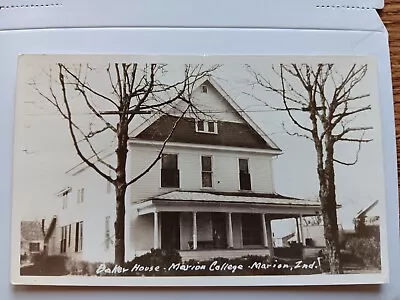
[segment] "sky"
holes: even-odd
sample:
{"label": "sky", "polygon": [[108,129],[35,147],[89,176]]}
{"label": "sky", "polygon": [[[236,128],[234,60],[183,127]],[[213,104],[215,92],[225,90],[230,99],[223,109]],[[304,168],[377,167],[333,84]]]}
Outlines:
{"label": "sky", "polygon": [[[206,65],[221,64],[220,68],[213,74],[214,78],[234,100],[284,152],[274,162],[274,179],[276,191],[282,194],[300,198],[316,200],[318,196],[318,180],[316,171],[315,154],[312,142],[304,138],[288,135],[282,125],[291,132],[299,131],[289,120],[286,112],[277,112],[270,109],[263,102],[271,104],[281,103],[281,97],[275,93],[255,88],[251,85],[253,80],[245,65],[249,64],[251,68],[257,70],[274,85],[279,86],[280,80],[271,67],[280,63],[303,62],[314,64],[318,62],[326,62],[335,63],[337,74],[344,73],[354,62],[365,63],[364,58],[313,58],[283,57],[238,57],[234,58],[216,57],[187,58],[183,57],[162,57],[150,58],[144,57],[44,56],[23,56],[19,62],[16,100],[14,174],[13,200],[17,203],[17,217],[23,219],[34,219],[41,218],[48,204],[54,202],[56,192],[66,186],[67,178],[64,172],[80,162],[73,149],[66,122],[38,92],[38,90],[49,95],[49,85],[55,81],[55,63],[60,61],[68,63],[90,63],[91,68],[87,73],[87,77],[93,87],[104,93],[111,93],[105,70],[108,62],[123,61],[154,62],[168,63],[168,73],[164,75],[166,80],[172,82],[182,74],[182,68],[185,63],[202,63]],[[373,130],[367,133],[372,141],[363,145],[359,157],[358,163],[354,166],[335,165],[337,201],[343,206],[339,211],[339,221],[344,228],[353,228],[352,220],[358,211],[377,199],[384,203],[381,139],[380,134],[380,123],[375,65],[369,64],[366,76],[354,90],[355,94],[370,93],[369,97],[362,100],[362,106],[370,104],[373,110],[358,115],[354,123],[359,126],[372,126]],[[94,119],[76,100],[73,112],[77,120],[86,127]],[[341,159],[349,161],[353,159],[358,145],[347,143],[337,148],[336,153]],[[95,141],[99,147],[109,146],[113,139],[113,135],[107,134]],[[60,96],[59,90],[55,84],[54,92],[56,96]],[[293,81],[293,87],[298,88],[297,84]]]}

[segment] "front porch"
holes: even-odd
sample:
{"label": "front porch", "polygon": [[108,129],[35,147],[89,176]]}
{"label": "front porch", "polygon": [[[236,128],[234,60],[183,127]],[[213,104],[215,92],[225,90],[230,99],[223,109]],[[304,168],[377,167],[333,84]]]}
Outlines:
{"label": "front porch", "polygon": [[[233,202],[232,196],[225,196],[222,201],[221,197],[216,197],[221,201],[210,201],[207,194],[207,201],[191,200],[178,200],[177,195],[173,195],[173,199],[155,197],[137,205],[138,218],[144,217],[152,219],[153,248],[170,249],[178,250],[184,260],[192,259],[201,260],[219,257],[232,258],[249,255],[274,256],[274,239],[271,225],[271,221],[277,219],[293,218],[300,220],[305,216],[316,215],[319,211],[319,203],[302,200],[298,200],[294,205],[290,202],[275,198],[268,204],[268,198],[256,198],[252,195],[248,197],[242,196],[240,201]],[[302,222],[297,222],[297,238],[299,244],[305,245]],[[188,198],[187,192],[174,192],[184,199]],[[282,205],[277,205],[279,200]],[[205,193],[196,193],[202,195]]]}

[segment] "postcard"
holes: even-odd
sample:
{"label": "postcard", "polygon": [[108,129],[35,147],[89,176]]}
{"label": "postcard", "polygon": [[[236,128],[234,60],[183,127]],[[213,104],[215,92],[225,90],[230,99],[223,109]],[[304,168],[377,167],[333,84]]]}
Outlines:
{"label": "postcard", "polygon": [[384,180],[377,72],[373,57],[353,56],[165,56],[27,55],[19,56],[17,75],[12,212],[11,279],[13,284],[46,285],[141,286],[251,286],[355,284],[380,284],[388,281]]}

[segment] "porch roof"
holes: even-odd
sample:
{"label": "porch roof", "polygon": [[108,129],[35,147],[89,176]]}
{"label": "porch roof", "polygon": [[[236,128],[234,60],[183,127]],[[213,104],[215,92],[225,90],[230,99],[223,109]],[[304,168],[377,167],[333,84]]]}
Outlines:
{"label": "porch roof", "polygon": [[171,211],[175,210],[180,211],[206,211],[208,209],[213,211],[222,210],[235,212],[236,211],[260,210],[260,212],[270,212],[283,213],[294,209],[300,213],[308,214],[312,211],[312,216],[321,209],[320,202],[289,197],[274,193],[273,194],[244,192],[228,192],[206,191],[189,191],[175,190],[146,199],[136,204],[139,214],[145,214],[154,211]]}

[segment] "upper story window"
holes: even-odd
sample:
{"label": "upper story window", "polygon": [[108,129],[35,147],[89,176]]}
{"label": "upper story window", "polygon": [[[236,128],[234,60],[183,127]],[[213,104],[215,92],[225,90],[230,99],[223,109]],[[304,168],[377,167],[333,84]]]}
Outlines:
{"label": "upper story window", "polygon": [[202,156],[201,159],[202,182],[202,187],[205,188],[210,188],[213,186],[212,173],[212,157],[210,156]]}
{"label": "upper story window", "polygon": [[66,188],[57,193],[57,197],[61,197],[62,199],[62,209],[66,209],[68,205],[68,195],[71,191],[72,190],[71,187],[67,187],[69,188]]}
{"label": "upper story window", "polygon": [[163,154],[162,157],[161,178],[161,187],[170,187],[179,188],[180,178],[179,179],[178,159],[178,155],[176,154]]}
{"label": "upper story window", "polygon": [[65,209],[67,208],[68,204],[68,197],[69,191],[65,191],[67,192],[63,192],[61,196],[62,196],[62,208]]}
{"label": "upper story window", "polygon": [[208,86],[206,85],[202,85],[201,88],[201,92],[204,93],[208,93]]}
{"label": "upper story window", "polygon": [[78,193],[77,197],[78,201],[76,202],[81,203],[83,203],[84,199],[84,188],[80,188],[82,189],[78,189]]}
{"label": "upper story window", "polygon": [[251,178],[249,170],[249,160],[247,159],[239,159],[239,176],[240,190],[251,190]]}
{"label": "upper story window", "polygon": [[198,120],[197,119],[195,129],[196,127],[196,132],[203,133],[207,133],[216,134],[218,133],[217,126],[217,122],[215,121],[208,121],[202,120]]}

